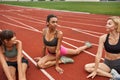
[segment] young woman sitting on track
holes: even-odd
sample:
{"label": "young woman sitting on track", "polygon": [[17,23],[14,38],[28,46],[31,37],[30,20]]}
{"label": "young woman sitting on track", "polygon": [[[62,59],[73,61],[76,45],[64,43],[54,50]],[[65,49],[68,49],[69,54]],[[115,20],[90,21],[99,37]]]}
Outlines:
{"label": "young woman sitting on track", "polygon": [[[66,57],[64,56],[71,55],[77,55],[83,50],[91,47],[92,46],[91,43],[87,42],[86,41],[85,45],[76,49],[70,49],[65,47],[61,45],[63,37],[63,32],[57,29],[58,26],[57,21],[58,23],[58,18],[54,15],[51,14],[47,16],[47,21],[46,19],[47,28],[46,26],[43,30],[43,47],[42,52],[43,56],[41,59],[40,57],[34,58],[37,60],[37,64],[39,68],[47,68],[51,66],[55,65],[55,68],[57,72],[62,73],[63,73],[63,69],[59,67],[59,63],[73,63],[73,59]],[[46,56],[45,53],[47,49],[48,54]]]}
{"label": "young woman sitting on track", "polygon": [[[88,75],[87,78],[91,78],[89,77],[93,78],[97,75],[109,77],[110,79],[111,80],[120,80],[120,75],[117,73],[120,73],[120,17],[116,16],[111,16],[113,17],[108,18],[106,25],[106,31],[108,31],[108,33],[103,35],[99,38],[99,44],[98,49],[95,60],[95,63],[90,63],[85,65],[85,69],[86,71],[92,73]],[[103,48],[105,48],[105,58],[103,64],[101,61],[100,63],[101,56],[102,58]]]}
{"label": "young woman sitting on track", "polygon": [[18,76],[19,80],[27,80],[26,77],[26,72],[28,64],[28,61],[23,57],[22,52],[22,42],[19,40],[17,40],[14,32],[10,30],[4,30],[0,32],[0,61],[3,68],[4,72],[5,73],[7,78],[9,79],[7,80],[16,80],[16,71],[18,72]]}

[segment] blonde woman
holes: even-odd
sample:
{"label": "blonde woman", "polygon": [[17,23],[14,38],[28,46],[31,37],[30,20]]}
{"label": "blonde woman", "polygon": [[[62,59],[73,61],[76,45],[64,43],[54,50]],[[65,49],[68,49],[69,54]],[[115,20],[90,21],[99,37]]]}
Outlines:
{"label": "blonde woman", "polygon": [[[95,63],[90,63],[85,65],[85,69],[87,72],[91,72],[90,73],[87,77],[87,78],[91,78],[89,77],[93,78],[97,75],[109,77],[112,80],[120,80],[120,75],[117,73],[120,73],[120,17],[116,16],[111,16],[113,17],[108,18],[106,25],[106,31],[109,33],[102,35],[99,39],[99,44],[97,53],[95,59]],[[100,62],[101,56],[102,58],[103,48],[105,49],[105,58],[103,63]]]}

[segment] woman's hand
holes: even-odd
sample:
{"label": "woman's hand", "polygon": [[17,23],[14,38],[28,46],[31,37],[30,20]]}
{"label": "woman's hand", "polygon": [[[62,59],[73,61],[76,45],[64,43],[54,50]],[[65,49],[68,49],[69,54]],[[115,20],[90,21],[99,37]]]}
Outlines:
{"label": "woman's hand", "polygon": [[93,79],[97,74],[96,70],[95,72],[94,70],[92,73],[87,76],[87,78],[91,78],[90,77]]}
{"label": "woman's hand", "polygon": [[63,69],[58,66],[55,67],[57,68],[55,68],[58,73],[62,74],[63,73]]}

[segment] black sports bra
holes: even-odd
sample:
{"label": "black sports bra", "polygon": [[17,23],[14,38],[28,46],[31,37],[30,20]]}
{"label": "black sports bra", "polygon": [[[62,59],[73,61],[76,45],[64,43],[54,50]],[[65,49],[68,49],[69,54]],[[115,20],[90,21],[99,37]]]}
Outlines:
{"label": "black sports bra", "polygon": [[104,44],[105,50],[110,53],[115,54],[116,54],[120,53],[120,38],[119,36],[119,40],[117,44],[115,45],[113,45],[109,44],[109,40],[108,39],[110,34],[108,34],[106,38],[106,40]]}
{"label": "black sports bra", "polygon": [[45,38],[45,34],[43,37],[43,41],[45,45],[50,46],[57,46],[58,42],[57,34],[57,30],[54,37],[55,38],[50,41],[47,41]]}

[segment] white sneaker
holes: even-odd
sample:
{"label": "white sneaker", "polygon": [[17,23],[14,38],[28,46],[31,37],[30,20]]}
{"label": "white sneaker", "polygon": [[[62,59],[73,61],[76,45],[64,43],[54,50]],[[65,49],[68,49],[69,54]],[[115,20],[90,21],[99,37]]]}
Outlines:
{"label": "white sneaker", "polygon": [[110,73],[112,74],[113,78],[109,80],[120,80],[120,74],[114,69],[112,69]]}
{"label": "white sneaker", "polygon": [[73,63],[75,61],[73,59],[65,56],[61,56],[60,60],[65,64],[68,63]]}
{"label": "white sneaker", "polygon": [[88,48],[92,47],[92,44],[88,41],[86,41],[85,44]]}

